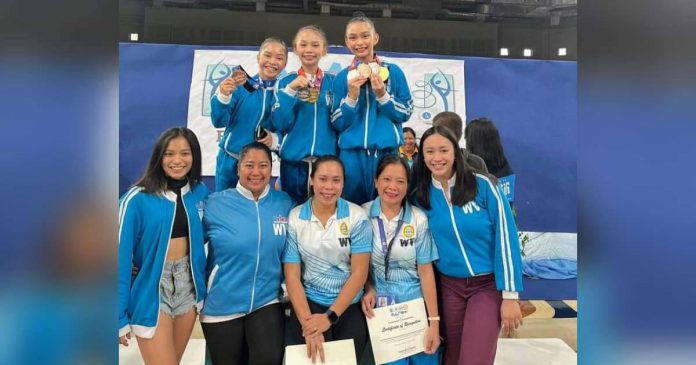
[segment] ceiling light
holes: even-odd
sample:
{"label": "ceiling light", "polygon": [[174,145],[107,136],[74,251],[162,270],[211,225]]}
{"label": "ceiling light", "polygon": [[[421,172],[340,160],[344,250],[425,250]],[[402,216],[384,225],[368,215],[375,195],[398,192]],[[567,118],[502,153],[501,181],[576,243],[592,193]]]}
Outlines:
{"label": "ceiling light", "polygon": [[531,57],[532,55],[532,49],[525,48],[523,51],[523,56],[526,57]]}
{"label": "ceiling light", "polygon": [[558,56],[566,56],[567,54],[567,49],[565,48],[559,48],[558,51]]}
{"label": "ceiling light", "polygon": [[137,42],[139,39],[139,34],[137,33],[130,33],[130,41]]}
{"label": "ceiling light", "polygon": [[500,56],[508,56],[509,54],[508,49],[506,48],[500,48]]}

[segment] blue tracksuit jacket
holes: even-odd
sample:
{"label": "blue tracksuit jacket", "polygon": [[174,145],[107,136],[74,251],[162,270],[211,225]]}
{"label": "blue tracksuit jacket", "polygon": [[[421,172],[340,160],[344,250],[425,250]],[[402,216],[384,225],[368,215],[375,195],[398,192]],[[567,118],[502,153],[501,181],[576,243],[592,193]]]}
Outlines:
{"label": "blue tracksuit jacket", "polygon": [[209,242],[207,273],[208,294],[202,312],[206,316],[221,317],[236,314],[247,314],[280,297],[283,277],[281,259],[285,244],[288,215],[294,203],[286,193],[267,188],[256,202],[250,191],[239,185],[235,188],[211,194],[205,208],[204,219],[205,235]]}
{"label": "blue tracksuit jacket", "polygon": [[[169,245],[176,209],[176,194],[170,190],[160,194],[144,193],[140,187],[133,187],[122,196],[119,202],[119,247],[118,270],[119,320],[119,337],[131,331],[139,337],[152,338],[157,327],[160,300],[159,285]],[[190,262],[198,308],[202,306],[205,295],[205,255],[201,217],[205,200],[209,192],[204,183],[199,183],[191,189],[188,184],[182,188],[182,199],[187,216],[189,226]],[[139,268],[138,275],[132,277],[132,265]]]}
{"label": "blue tracksuit jacket", "polygon": [[[483,274],[494,273],[497,289],[501,291],[522,292],[522,265],[517,231],[508,201],[495,184],[487,176],[476,174],[477,192],[475,199],[462,207],[451,204],[446,198],[441,184],[433,179],[430,192],[431,209],[426,211],[432,235],[441,257],[435,264],[439,271],[448,276],[465,278]],[[455,174],[448,184],[451,190],[455,180]]]}

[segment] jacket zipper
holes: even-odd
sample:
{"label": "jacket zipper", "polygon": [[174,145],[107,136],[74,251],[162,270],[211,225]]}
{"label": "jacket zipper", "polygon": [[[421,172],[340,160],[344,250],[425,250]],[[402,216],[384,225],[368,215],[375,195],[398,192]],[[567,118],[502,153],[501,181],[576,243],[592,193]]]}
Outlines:
{"label": "jacket zipper", "polygon": [[254,278],[252,286],[252,290],[251,301],[249,311],[250,314],[252,312],[255,295],[255,288],[257,275],[258,271],[260,250],[261,232],[261,227],[260,216],[258,202],[259,201],[255,202],[257,214],[257,230],[258,234],[257,239],[257,244],[256,265],[254,274]]}

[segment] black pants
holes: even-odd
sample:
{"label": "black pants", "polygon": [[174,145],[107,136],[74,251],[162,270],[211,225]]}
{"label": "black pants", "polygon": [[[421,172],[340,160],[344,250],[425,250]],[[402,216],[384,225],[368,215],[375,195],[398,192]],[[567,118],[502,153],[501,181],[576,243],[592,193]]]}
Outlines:
{"label": "black pants", "polygon": [[[353,339],[355,348],[357,362],[359,363],[365,348],[368,337],[368,331],[365,317],[358,302],[349,306],[346,310],[340,317],[339,321],[324,333],[324,340],[329,341],[349,339]],[[304,344],[301,325],[293,309],[291,315],[288,324],[288,345]],[[324,313],[329,308],[308,300],[308,302],[311,313]]]}
{"label": "black pants", "polygon": [[247,365],[245,354],[248,354],[248,365],[267,365],[282,364],[284,349],[284,316],[282,306],[279,302],[261,308],[243,317],[228,321],[216,323],[202,323],[202,328],[212,363],[216,365]]}

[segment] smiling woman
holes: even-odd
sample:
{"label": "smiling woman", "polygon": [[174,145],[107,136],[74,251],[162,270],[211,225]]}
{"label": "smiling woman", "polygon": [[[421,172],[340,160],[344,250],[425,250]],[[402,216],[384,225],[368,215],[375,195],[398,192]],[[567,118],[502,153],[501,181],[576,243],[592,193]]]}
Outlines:
{"label": "smiling woman", "polygon": [[264,143],[252,142],[241,149],[238,168],[239,180],[237,187],[211,194],[205,207],[204,216],[205,236],[209,243],[207,276],[208,294],[201,315],[202,328],[213,364],[233,365],[246,363],[243,354],[248,353],[250,364],[281,364],[283,356],[284,314],[278,297],[281,290],[282,270],[281,257],[285,243],[285,235],[288,213],[294,204],[291,198],[283,192],[270,189],[269,185],[272,163],[270,150]]}
{"label": "smiling woman", "polygon": [[[119,203],[119,316],[119,342],[127,347],[132,331],[137,337],[138,345],[146,365],[158,361],[173,363],[180,361],[189,339],[197,314],[194,308],[199,309],[205,296],[205,257],[202,225],[200,215],[201,206],[209,191],[201,181],[201,150],[195,134],[187,128],[172,128],[162,134],[155,145],[144,174],[134,186],[123,195]],[[133,265],[139,269],[134,274]]]}
{"label": "smiling woman", "polygon": [[284,42],[277,38],[269,37],[261,45],[257,56],[258,68],[258,74],[252,77],[248,76],[245,71],[239,70],[221,82],[211,99],[211,120],[214,128],[226,128],[219,144],[220,150],[217,157],[215,178],[216,190],[220,191],[235,187],[238,181],[237,167],[240,151],[243,146],[255,141],[261,142],[270,148],[277,149],[281,134],[267,133],[274,130],[271,121],[271,109],[276,100],[275,91],[276,78],[285,67],[288,52]]}
{"label": "smiling woman", "polygon": [[345,174],[343,164],[336,156],[320,156],[313,165],[311,177],[313,195],[306,203],[293,209],[290,213],[286,246],[283,257],[287,289],[292,305],[291,317],[288,324],[289,344],[299,344],[306,343],[308,352],[314,361],[318,355],[324,361],[323,342],[353,338],[358,363],[365,347],[367,338],[366,322],[359,303],[367,276],[372,242],[372,231],[364,211],[358,206],[341,198]]}
{"label": "smiling woman", "polygon": [[488,176],[477,173],[467,164],[454,136],[449,130],[441,126],[435,126],[425,131],[420,142],[420,154],[416,163],[415,181],[417,202],[426,213],[435,244],[441,256],[435,264],[439,271],[445,341],[449,344],[445,350],[444,365],[493,364],[501,325],[508,334],[522,323],[522,316],[517,300],[522,287],[520,247],[516,229],[508,201]]}

